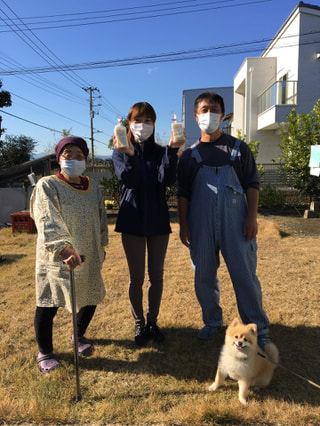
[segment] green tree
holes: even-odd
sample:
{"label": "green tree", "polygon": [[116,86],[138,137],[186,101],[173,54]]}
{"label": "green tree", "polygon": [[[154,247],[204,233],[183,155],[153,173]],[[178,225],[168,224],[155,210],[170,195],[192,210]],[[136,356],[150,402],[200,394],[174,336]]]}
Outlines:
{"label": "green tree", "polygon": [[[257,160],[257,159],[259,152],[260,141],[255,141],[255,142],[252,140],[247,143],[252,153],[255,160]],[[259,173],[260,179],[265,173],[265,171],[262,165],[263,164],[257,164],[257,168]],[[246,135],[243,135],[242,137],[241,130],[238,130],[237,134],[237,138],[245,142],[246,142]]]}
{"label": "green tree", "polygon": [[18,136],[9,136],[5,135],[5,140],[0,147],[0,168],[7,168],[30,160],[32,154],[37,142],[31,138],[22,135]]}
{"label": "green tree", "polygon": [[115,173],[114,166],[112,161],[108,161],[107,163],[106,161],[106,166],[111,176],[109,179],[105,177],[104,177],[100,180],[100,184],[103,188],[119,206],[120,201],[119,186],[119,182]]}
{"label": "green tree", "polygon": [[[5,107],[10,107],[12,104],[11,98],[11,94],[7,91],[1,90],[0,91],[0,108]],[[0,114],[0,138],[3,132],[4,134],[5,129],[3,129],[1,125],[2,123],[2,118]],[[0,79],[0,89],[2,88],[2,82]],[[1,145],[2,144],[0,140],[0,147]]]}
{"label": "green tree", "polygon": [[70,135],[72,128],[68,129],[67,131],[67,129],[63,129],[62,132],[62,138],[64,138],[70,136]]}
{"label": "green tree", "polygon": [[297,114],[295,109],[292,109],[290,114],[287,116],[288,122],[282,124],[280,149],[281,153],[279,159],[281,171],[285,173],[287,177],[287,183],[292,187],[309,196],[310,200],[320,196],[320,186],[319,177],[311,176],[309,165],[311,150],[311,145],[320,145],[320,98],[310,114],[304,113]]}

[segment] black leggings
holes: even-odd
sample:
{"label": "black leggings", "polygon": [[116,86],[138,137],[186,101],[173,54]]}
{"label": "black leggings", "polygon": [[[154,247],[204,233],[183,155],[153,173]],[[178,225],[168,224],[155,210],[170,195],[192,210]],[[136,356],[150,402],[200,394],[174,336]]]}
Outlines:
{"label": "black leggings", "polygon": [[149,278],[148,295],[148,299],[147,322],[156,322],[159,312],[163,289],[163,280],[164,262],[170,234],[147,237],[143,237],[127,234],[122,234],[122,242],[125,252],[129,269],[130,277],[129,288],[128,292],[131,306],[131,311],[136,324],[144,326],[145,322],[143,306],[143,285],[145,274],[146,250],[148,254],[148,274]]}
{"label": "black leggings", "polygon": [[[35,312],[34,325],[37,343],[38,343],[39,351],[43,354],[47,354],[53,351],[52,333],[53,329],[53,320],[58,311],[58,307],[37,307]],[[81,308],[77,314],[77,333],[78,337],[82,337],[84,335],[87,328],[94,314],[97,305],[90,305]]]}

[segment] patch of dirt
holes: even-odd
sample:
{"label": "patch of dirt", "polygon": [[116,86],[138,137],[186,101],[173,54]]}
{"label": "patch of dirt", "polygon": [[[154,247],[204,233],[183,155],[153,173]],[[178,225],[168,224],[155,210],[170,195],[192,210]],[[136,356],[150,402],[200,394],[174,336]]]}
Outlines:
{"label": "patch of dirt", "polygon": [[283,237],[291,235],[294,235],[302,237],[320,237],[320,218],[313,218],[305,219],[304,217],[289,215],[263,214],[259,214],[258,218],[263,218],[270,221],[274,222],[278,227],[280,232]]}
{"label": "patch of dirt", "polygon": [[[268,211],[259,210],[259,214],[258,217],[270,221],[274,222],[279,230],[282,237],[293,235],[304,237],[316,237],[320,236],[320,218],[312,218],[306,219],[303,217],[304,211],[303,209],[298,210],[292,209],[291,210],[281,211]],[[171,208],[169,211],[171,223],[178,223],[178,214],[176,208]],[[118,211],[108,212],[108,223],[115,223]]]}

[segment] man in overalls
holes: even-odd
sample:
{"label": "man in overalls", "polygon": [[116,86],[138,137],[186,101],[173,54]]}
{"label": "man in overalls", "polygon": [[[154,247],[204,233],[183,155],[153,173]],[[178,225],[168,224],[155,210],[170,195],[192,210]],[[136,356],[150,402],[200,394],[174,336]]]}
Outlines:
{"label": "man in overalls", "polygon": [[195,273],[195,292],[202,310],[204,326],[198,333],[198,338],[202,340],[210,340],[223,322],[222,310],[219,304],[220,289],[217,274],[220,250],[226,264],[234,287],[239,314],[244,323],[255,323],[258,327],[258,342],[262,349],[270,341],[268,337],[269,321],[263,309],[260,283],[256,275],[257,257],[257,246],[256,242],[259,189],[259,178],[256,164],[251,151],[247,144],[220,131],[220,124],[225,112],[223,97],[215,93],[205,92],[195,100],[194,116],[201,130],[201,137],[191,148],[184,151],[180,158],[178,172],[178,205],[181,242],[189,248],[192,263]]}

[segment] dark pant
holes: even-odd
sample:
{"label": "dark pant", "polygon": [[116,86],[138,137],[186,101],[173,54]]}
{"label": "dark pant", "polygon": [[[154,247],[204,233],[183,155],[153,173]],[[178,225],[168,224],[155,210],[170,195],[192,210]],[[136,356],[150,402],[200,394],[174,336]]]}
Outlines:
{"label": "dark pant", "polygon": [[[52,333],[53,329],[53,320],[58,311],[58,307],[37,307],[35,312],[34,325],[37,343],[38,343],[39,351],[43,354],[47,354],[53,351]],[[90,305],[81,308],[77,314],[77,333],[78,337],[82,337],[84,334],[94,314],[96,307],[95,305]]]}
{"label": "dark pant", "polygon": [[143,308],[143,292],[142,288],[145,276],[145,255],[147,247],[148,261],[148,274],[149,278],[148,295],[148,301],[147,322],[156,322],[160,307],[163,288],[163,277],[164,261],[169,239],[169,235],[161,235],[149,237],[141,237],[128,234],[122,234],[122,242],[125,252],[129,269],[130,276],[129,289],[129,298],[131,305],[131,309],[136,325],[144,325],[145,322]]}

